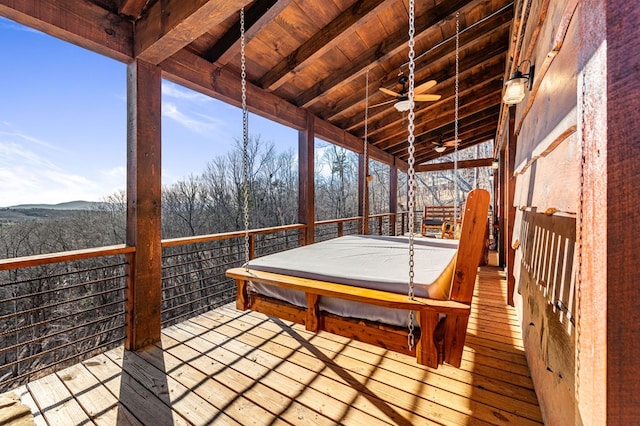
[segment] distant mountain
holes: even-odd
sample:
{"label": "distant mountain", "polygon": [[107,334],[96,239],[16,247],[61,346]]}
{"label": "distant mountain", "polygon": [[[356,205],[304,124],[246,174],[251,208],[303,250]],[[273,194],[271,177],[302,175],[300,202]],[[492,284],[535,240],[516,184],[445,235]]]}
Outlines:
{"label": "distant mountain", "polygon": [[93,202],[78,200],[76,201],[67,202],[56,204],[23,204],[7,207],[7,209],[22,210],[30,209],[53,210],[94,210],[104,203],[98,202]]}

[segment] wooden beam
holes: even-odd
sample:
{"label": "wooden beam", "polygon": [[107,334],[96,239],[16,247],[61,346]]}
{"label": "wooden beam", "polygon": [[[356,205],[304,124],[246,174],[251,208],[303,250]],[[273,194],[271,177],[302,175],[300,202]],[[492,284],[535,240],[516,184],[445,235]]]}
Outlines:
{"label": "wooden beam", "polygon": [[[480,37],[470,40],[467,44],[460,46],[460,67],[459,71],[461,82],[474,75],[478,78],[488,79],[491,74],[498,76],[503,74],[505,57],[507,50],[507,45],[504,41],[505,37],[498,37],[502,33],[507,34],[509,29],[509,23],[504,23],[493,32],[491,37]],[[442,56],[432,58],[432,61],[425,62],[423,66],[416,69],[416,81],[435,79],[438,83],[435,90],[439,94],[447,97],[447,92],[452,94],[454,90],[455,67],[450,66],[451,62],[455,60],[455,43],[448,43],[452,49],[443,52]],[[353,92],[350,96],[346,96],[336,102],[331,115],[324,117],[334,122],[339,123],[346,128],[351,128],[361,120],[363,115],[363,107],[362,100],[365,96],[365,87]],[[378,81],[386,81],[397,76],[390,73],[381,79],[377,79],[370,83],[371,105],[390,99],[378,90],[381,85]],[[487,69],[493,62],[500,62],[499,70],[488,70],[483,76],[478,74],[478,66]],[[433,69],[441,69],[434,74]],[[354,109],[360,113],[353,113]]]}
{"label": "wooden beam", "polygon": [[516,110],[515,106],[510,108],[508,141],[505,151],[505,159],[506,163],[505,172],[505,224],[504,228],[505,238],[505,253],[506,269],[507,291],[507,304],[514,307],[515,276],[514,278],[515,254],[515,250],[512,246],[515,218],[515,208],[514,204],[516,179],[515,172],[515,164],[517,141],[517,136],[515,132],[515,118]]}
{"label": "wooden beam", "polygon": [[[415,172],[428,172],[446,170],[450,170],[454,169],[454,162],[447,162],[445,163],[419,164],[415,168]],[[482,167],[490,167],[493,161],[493,158],[485,158],[481,159],[467,160],[457,161],[457,169],[473,168]]]}
{"label": "wooden beam", "polygon": [[[327,78],[317,83],[311,88],[304,92],[296,99],[296,103],[304,107],[309,107],[326,92],[351,83],[357,78],[363,76],[367,69],[372,69],[376,66],[386,62],[395,55],[406,53],[407,37],[407,29],[403,28],[385,38],[383,42],[368,49],[361,54],[345,68],[335,71]],[[416,42],[426,35],[428,29],[442,21],[465,5],[478,2],[478,0],[456,0],[440,3],[435,7],[427,11],[416,19]],[[372,89],[377,90],[377,87]]]}
{"label": "wooden beam", "polygon": [[[249,43],[254,37],[286,8],[291,4],[293,0],[262,0],[254,3],[245,13],[245,43]],[[239,54],[240,48],[240,21],[238,20],[216,43],[205,55],[208,60],[220,66],[224,66],[235,56]]]}
{"label": "wooden beam", "polygon": [[137,247],[135,254],[129,257],[126,348],[130,350],[136,350],[160,340],[161,321],[162,281],[161,212],[162,191],[161,184],[161,73],[159,67],[140,61],[134,61],[127,66],[127,121],[128,125],[127,146],[127,220],[126,245]]}
{"label": "wooden beam", "polygon": [[158,64],[185,47],[212,28],[226,20],[230,16],[238,14],[240,9],[250,3],[250,0],[215,0],[199,1],[165,0],[156,2],[147,12],[143,18],[136,22],[135,27],[134,56],[140,59],[153,64]]}
{"label": "wooden beam", "polygon": [[149,0],[120,0],[120,3],[118,7],[118,12],[123,15],[127,15],[136,19],[140,18],[145,7]]}
{"label": "wooden beam", "polygon": [[[240,108],[241,96],[241,86],[239,76],[224,68],[219,68],[201,57],[183,50],[174,55],[162,63],[163,75],[168,79],[191,89],[205,94]],[[307,122],[307,111],[292,104],[250,83],[247,83],[247,99],[248,107],[251,112],[297,130],[303,130]],[[324,120],[315,118],[315,136],[357,153],[363,152],[362,141],[353,135]],[[388,165],[393,164],[395,160],[393,156],[375,147],[370,146],[371,158]],[[400,161],[396,163],[401,170],[406,170],[408,166],[405,161]]]}
{"label": "wooden beam", "polygon": [[363,27],[372,19],[376,17],[380,10],[388,7],[385,0],[361,0],[356,2],[325,27],[315,34],[307,41],[269,70],[260,80],[258,85],[268,90],[275,90],[285,83],[288,75],[298,72],[304,68],[305,64],[323,55],[329,50],[343,43],[348,42],[348,38],[353,36],[356,31]]}
{"label": "wooden beam", "polygon": [[315,187],[314,182],[315,164],[314,160],[315,138],[315,118],[311,113],[307,113],[307,123],[305,129],[299,132],[298,157],[299,161],[298,174],[299,187],[298,204],[298,221],[306,225],[303,244],[312,244],[314,240],[315,202]]}
{"label": "wooden beam", "polygon": [[129,62],[133,56],[133,25],[122,17],[110,12],[91,2],[83,0],[69,0],[65,1],[53,0],[26,1],[20,0],[0,0],[0,15],[60,39],[123,62]]}
{"label": "wooden beam", "polygon": [[[225,102],[236,107],[241,107],[242,92],[240,76],[224,68],[217,67],[199,56],[183,50],[164,61],[161,65],[164,77],[179,84]],[[303,130],[306,125],[306,111],[293,105],[274,95],[252,84],[247,81],[247,104],[250,111],[263,117],[298,130]]]}

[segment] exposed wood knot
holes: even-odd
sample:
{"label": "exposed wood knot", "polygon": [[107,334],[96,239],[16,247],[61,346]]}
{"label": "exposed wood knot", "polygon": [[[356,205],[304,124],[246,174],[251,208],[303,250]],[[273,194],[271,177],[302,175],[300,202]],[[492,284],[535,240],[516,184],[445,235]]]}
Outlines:
{"label": "exposed wood knot", "polygon": [[104,30],[107,35],[111,36],[115,36],[116,32],[111,28],[105,28]]}

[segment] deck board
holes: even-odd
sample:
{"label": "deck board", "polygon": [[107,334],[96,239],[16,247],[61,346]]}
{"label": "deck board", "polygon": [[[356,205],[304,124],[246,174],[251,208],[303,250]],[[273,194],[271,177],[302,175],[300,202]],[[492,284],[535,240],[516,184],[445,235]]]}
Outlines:
{"label": "deck board", "polygon": [[134,354],[120,347],[28,384],[20,389],[23,403],[29,405],[37,416],[38,424],[59,425],[92,424],[105,425],[242,424],[349,425],[478,424],[503,424],[536,425],[543,423],[524,354],[517,318],[513,309],[505,306],[506,285],[502,272],[496,267],[483,267],[479,272],[461,368],[444,365],[435,370],[416,364],[414,358],[323,332],[314,335],[298,325],[252,312],[239,312],[231,305],[226,305],[163,330],[161,341]]}

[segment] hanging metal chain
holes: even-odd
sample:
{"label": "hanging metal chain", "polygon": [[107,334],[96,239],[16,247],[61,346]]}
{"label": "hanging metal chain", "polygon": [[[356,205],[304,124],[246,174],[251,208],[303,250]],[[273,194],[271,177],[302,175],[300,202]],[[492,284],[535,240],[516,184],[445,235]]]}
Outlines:
{"label": "hanging metal chain", "polygon": [[[413,300],[415,295],[414,290],[414,240],[415,234],[414,230],[415,190],[415,170],[414,166],[415,160],[415,137],[414,133],[415,129],[414,95],[415,83],[415,42],[414,38],[415,32],[415,7],[414,0],[409,0],[409,40],[408,44],[409,48],[409,85],[408,98],[410,105],[408,117],[408,141],[409,145],[408,150],[408,169],[409,189],[408,198],[409,220],[409,268],[408,299]],[[415,345],[415,327],[414,323],[415,312],[409,309],[408,320],[408,342],[409,350],[412,350]]]}
{"label": "hanging metal chain", "polygon": [[454,222],[453,226],[454,232],[454,238],[457,233],[458,220],[460,213],[458,209],[458,186],[457,182],[458,174],[458,153],[459,131],[459,64],[459,11],[456,14],[456,36],[455,43],[456,41],[455,54],[455,89],[454,122],[454,175],[453,179],[454,185]]}
{"label": "hanging metal chain", "polygon": [[249,192],[248,149],[249,138],[248,131],[248,117],[246,81],[246,68],[245,45],[245,23],[244,8],[240,9],[241,55],[241,79],[242,101],[243,140],[243,191],[244,205],[243,203],[245,233],[244,238],[245,260],[245,271],[249,270],[250,251],[249,234]]}
{"label": "hanging metal chain", "polygon": [[361,233],[364,234],[367,228],[365,220],[368,220],[367,210],[366,210],[369,192],[368,189],[368,176],[369,172],[368,155],[368,119],[369,97],[369,71],[367,68],[366,75],[366,99],[365,112],[364,135],[364,141],[363,154],[364,158],[363,167],[364,180],[363,187],[364,192],[362,202],[362,212],[363,216]]}

